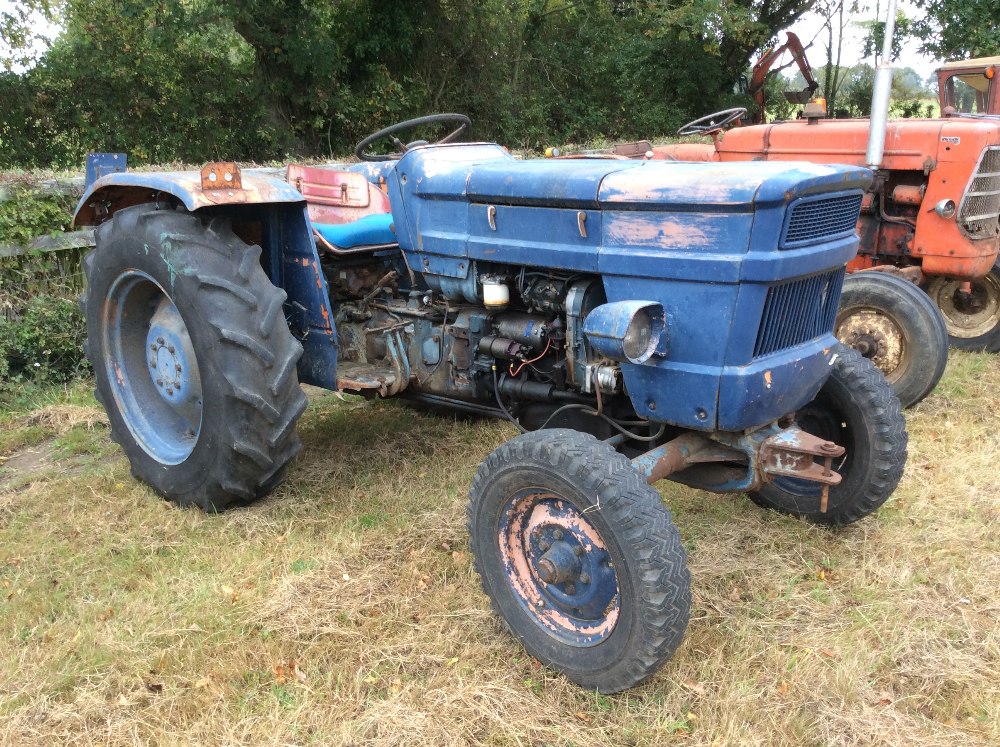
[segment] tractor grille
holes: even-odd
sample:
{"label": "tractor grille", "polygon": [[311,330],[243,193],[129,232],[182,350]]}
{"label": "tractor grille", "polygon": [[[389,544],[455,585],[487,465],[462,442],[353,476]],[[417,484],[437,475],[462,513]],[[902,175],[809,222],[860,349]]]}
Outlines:
{"label": "tractor grille", "polygon": [[831,272],[781,283],[768,289],[764,310],[754,349],[754,357],[766,355],[800,344],[832,332],[834,325],[846,269],[841,268]]}
{"label": "tractor grille", "polygon": [[813,198],[800,199],[792,206],[782,240],[782,246],[788,248],[810,243],[827,240],[839,235],[854,233],[859,216],[862,196],[860,192]]}
{"label": "tractor grille", "polygon": [[991,147],[984,150],[975,173],[963,197],[958,218],[960,224],[968,235],[974,239],[993,237],[997,234],[1000,211],[1000,147]]}

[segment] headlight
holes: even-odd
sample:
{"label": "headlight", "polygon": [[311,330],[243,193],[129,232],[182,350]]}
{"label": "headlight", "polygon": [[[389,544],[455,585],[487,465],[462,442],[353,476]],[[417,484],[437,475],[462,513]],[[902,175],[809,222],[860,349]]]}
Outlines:
{"label": "headlight", "polygon": [[954,200],[948,199],[941,200],[935,205],[934,210],[939,216],[946,219],[950,219],[955,215],[956,207]]}
{"label": "headlight", "polygon": [[589,313],[584,321],[583,330],[588,343],[599,354],[613,360],[643,363],[654,354],[666,355],[667,335],[663,308],[659,303],[644,301],[622,301],[601,305]]}

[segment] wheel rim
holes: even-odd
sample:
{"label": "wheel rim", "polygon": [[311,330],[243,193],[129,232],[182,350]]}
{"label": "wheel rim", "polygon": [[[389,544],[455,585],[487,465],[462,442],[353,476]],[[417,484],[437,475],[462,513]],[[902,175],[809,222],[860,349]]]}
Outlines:
{"label": "wheel rim", "polygon": [[984,277],[971,282],[971,293],[963,293],[961,289],[962,281],[939,278],[932,282],[928,289],[929,294],[942,313],[950,336],[964,339],[975,338],[989,333],[1000,324],[1000,279],[992,273]]}
{"label": "wheel rim", "polygon": [[617,574],[609,552],[598,531],[572,502],[550,491],[539,488],[518,490],[507,502],[499,518],[499,547],[507,578],[518,604],[535,624],[549,635],[569,645],[585,647],[599,644],[611,635],[618,621],[621,603]]}
{"label": "wheel rim", "polygon": [[202,387],[197,358],[185,323],[169,296],[157,282],[143,272],[132,270],[118,277],[107,293],[104,306],[103,330],[107,380],[121,416],[135,440],[148,455],[161,463],[170,465],[182,463],[193,451],[202,427]]}
{"label": "wheel rim", "polygon": [[890,383],[896,383],[908,368],[912,346],[907,344],[905,332],[899,324],[889,316],[873,308],[853,308],[838,317],[835,334],[839,341],[856,350],[864,357],[872,361]]}

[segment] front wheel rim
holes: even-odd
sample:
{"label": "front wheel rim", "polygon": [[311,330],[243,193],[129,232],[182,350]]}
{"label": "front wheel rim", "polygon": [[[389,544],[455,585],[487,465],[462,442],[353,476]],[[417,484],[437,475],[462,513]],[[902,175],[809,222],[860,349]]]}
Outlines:
{"label": "front wheel rim", "polygon": [[499,529],[499,549],[507,580],[518,604],[536,626],[552,637],[572,646],[587,647],[597,645],[611,636],[619,619],[621,599],[617,572],[605,542],[594,526],[574,503],[555,493],[539,488],[527,488],[516,492],[507,501],[500,514]]}
{"label": "front wheel rim", "polygon": [[122,419],[136,442],[151,457],[164,465],[176,465],[186,460],[194,449],[201,431],[203,410],[202,385],[197,357],[186,325],[172,300],[159,283],[144,272],[131,270],[119,276],[108,290],[103,307],[103,347],[106,352],[105,368],[108,384]]}

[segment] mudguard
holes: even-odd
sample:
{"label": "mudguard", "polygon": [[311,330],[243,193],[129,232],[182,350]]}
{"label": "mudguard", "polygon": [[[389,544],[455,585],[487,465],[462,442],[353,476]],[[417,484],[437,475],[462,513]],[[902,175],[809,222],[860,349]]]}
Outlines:
{"label": "mudguard", "polygon": [[127,172],[107,174],[88,185],[74,212],[73,225],[95,225],[118,210],[132,205],[153,202],[166,195],[178,198],[190,212],[212,206],[227,205],[291,203],[305,202],[303,196],[291,185],[279,178],[256,173],[235,171],[236,178],[223,188],[205,188],[202,176],[213,166],[232,166],[235,170],[235,164],[210,164],[200,173],[195,171],[175,172]]}

